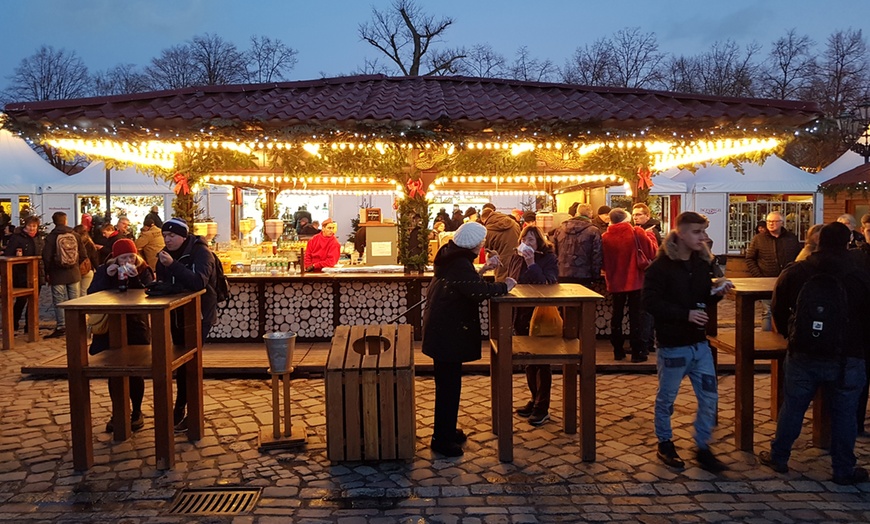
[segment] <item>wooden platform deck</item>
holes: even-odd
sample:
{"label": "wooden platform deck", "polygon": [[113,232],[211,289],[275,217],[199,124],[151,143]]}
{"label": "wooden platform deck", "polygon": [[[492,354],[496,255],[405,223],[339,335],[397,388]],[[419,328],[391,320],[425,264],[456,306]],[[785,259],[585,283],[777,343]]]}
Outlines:
{"label": "wooden platform deck", "polygon": [[[205,377],[242,376],[268,377],[268,360],[264,344],[238,343],[210,343],[205,345],[203,352],[204,372]],[[323,375],[330,344],[326,341],[316,343],[297,343],[294,352],[294,378],[319,377]],[[622,361],[614,361],[610,341],[599,339],[596,345],[597,373],[654,373],[656,369],[654,353],[645,363],[631,363],[629,357]],[[60,350],[57,355],[39,363],[22,367],[21,373],[47,378],[66,377],[66,354]],[[489,374],[489,342],[482,342],[481,360],[465,364],[463,368],[466,373]],[[432,359],[422,353],[420,342],[415,342],[414,349],[415,374],[420,375],[431,375],[433,366]],[[734,373],[734,360],[732,355],[720,353],[719,372]],[[769,367],[768,363],[761,362],[755,367],[760,371],[767,371]],[[554,366],[554,372],[561,372]]]}

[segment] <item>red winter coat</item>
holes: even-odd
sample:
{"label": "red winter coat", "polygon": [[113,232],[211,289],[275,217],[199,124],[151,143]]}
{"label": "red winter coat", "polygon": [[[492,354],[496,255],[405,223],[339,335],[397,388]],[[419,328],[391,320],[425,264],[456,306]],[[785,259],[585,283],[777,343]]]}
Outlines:
{"label": "red winter coat", "polygon": [[644,272],[637,268],[637,262],[635,236],[642,250],[652,262],[655,257],[658,247],[653,232],[647,232],[639,226],[633,226],[628,222],[623,222],[616,224],[611,224],[602,236],[603,256],[603,262],[607,291],[611,293],[617,293],[633,291],[641,289],[644,283]]}

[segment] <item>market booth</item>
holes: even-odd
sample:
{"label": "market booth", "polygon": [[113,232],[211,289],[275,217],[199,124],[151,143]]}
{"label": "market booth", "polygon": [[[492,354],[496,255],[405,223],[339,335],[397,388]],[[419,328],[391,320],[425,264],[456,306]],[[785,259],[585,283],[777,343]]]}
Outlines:
{"label": "market booth", "polygon": [[870,164],[867,164],[862,156],[852,151],[848,151],[835,161],[819,172],[818,176],[822,181],[819,188],[823,195],[824,206],[823,223],[829,223],[835,221],[841,215],[847,213],[853,215],[858,222],[864,214],[870,213],[870,196],[867,191],[870,180]]}
{"label": "market booth", "polygon": [[[646,201],[648,176],[682,166],[763,155],[792,138],[796,128],[820,116],[814,105],[802,102],[738,99],[638,90],[458,77],[389,77],[374,75],[251,86],[209,86],[103,98],[8,104],[8,126],[67,151],[134,164],[170,180],[183,216],[194,222],[203,221],[192,204],[198,189],[210,184],[229,188],[231,242],[215,245],[231,281],[232,298],[209,336],[214,340],[260,340],[264,332],[294,330],[301,339],[328,339],[336,326],[396,322],[420,326],[422,309],[405,310],[424,298],[431,275],[426,273],[428,250],[411,251],[412,234],[427,245],[430,206],[498,201],[499,211],[508,212],[514,207],[556,213],[571,203],[557,201],[557,195],[592,203],[608,185],[627,185],[635,197]],[[355,264],[351,257],[332,273],[300,274],[291,258],[301,256],[304,240],[288,232],[300,205],[289,197],[326,194],[329,203],[312,202],[311,218],[328,206],[327,216],[340,217],[339,238],[352,232],[361,209],[381,209],[381,227],[392,227],[397,240],[377,254],[398,259],[387,265]],[[480,313],[487,327],[488,310],[483,304]],[[413,229],[419,215],[421,227]]]}

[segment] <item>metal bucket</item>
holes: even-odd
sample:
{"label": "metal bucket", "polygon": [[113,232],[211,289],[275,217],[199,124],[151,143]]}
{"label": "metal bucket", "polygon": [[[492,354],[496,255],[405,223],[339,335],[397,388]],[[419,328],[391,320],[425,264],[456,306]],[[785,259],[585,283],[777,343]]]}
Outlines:
{"label": "metal bucket", "polygon": [[263,336],[266,346],[270,367],[270,373],[284,373],[292,370],[292,363],[293,353],[295,346],[295,341],[297,334],[292,332],[273,332]]}

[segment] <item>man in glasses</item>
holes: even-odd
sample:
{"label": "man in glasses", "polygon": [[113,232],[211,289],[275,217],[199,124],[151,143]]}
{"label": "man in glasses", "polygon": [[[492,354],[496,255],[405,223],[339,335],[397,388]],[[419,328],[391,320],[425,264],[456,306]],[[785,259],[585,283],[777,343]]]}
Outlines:
{"label": "man in glasses", "polygon": [[[752,240],[746,253],[746,261],[750,274],[754,277],[778,277],[782,270],[790,263],[794,261],[801,249],[799,241],[796,235],[784,228],[784,218],[780,212],[775,211],[768,214],[766,218],[767,232],[758,233]],[[763,300],[762,331],[772,331],[772,324],[770,314],[770,300]]]}

